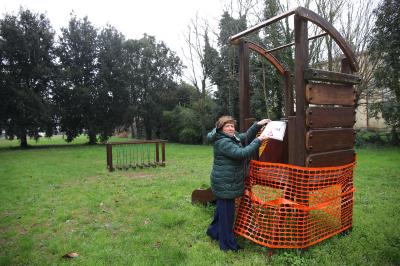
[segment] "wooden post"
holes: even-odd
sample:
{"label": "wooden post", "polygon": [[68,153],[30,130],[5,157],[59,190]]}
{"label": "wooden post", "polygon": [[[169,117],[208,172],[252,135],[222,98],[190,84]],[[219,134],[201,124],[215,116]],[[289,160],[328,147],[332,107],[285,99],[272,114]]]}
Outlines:
{"label": "wooden post", "polygon": [[161,165],[164,166],[165,166],[165,142],[162,142],[161,146],[162,144],[162,161]]}
{"label": "wooden post", "polygon": [[240,112],[239,110],[240,115],[239,119],[240,127],[240,132],[244,132],[246,124],[245,123],[245,119],[249,117],[250,112],[249,107],[249,50],[248,45],[245,41],[241,40],[239,47],[239,102],[240,100],[239,106]]}
{"label": "wooden post", "polygon": [[306,157],[305,138],[306,131],[305,124],[305,111],[306,107],[305,98],[305,86],[304,71],[308,65],[308,35],[307,20],[303,19],[300,16],[296,15],[294,17],[295,39],[295,79],[296,101],[296,136],[297,134],[295,145],[295,165],[304,166]]}
{"label": "wooden post", "polygon": [[108,171],[112,171],[114,170],[113,167],[112,149],[112,144],[106,144],[106,152],[107,156],[106,154],[107,160],[107,168],[110,170]]}
{"label": "wooden post", "polygon": [[[296,140],[294,150],[295,156],[294,160],[296,165],[301,166],[305,166],[306,154],[305,138],[306,134],[305,119],[305,111],[306,107],[305,94],[305,89],[306,85],[304,77],[304,71],[308,65],[308,34],[307,21],[296,14],[294,17],[295,41],[295,80],[296,102],[296,111],[295,130]],[[302,188],[298,187],[297,184],[293,184],[295,200],[301,205],[308,206],[309,202],[307,196],[302,193]],[[306,225],[309,221],[309,213],[306,211],[299,211],[297,223]],[[309,232],[307,231],[303,237],[299,240],[301,245],[303,246],[308,244],[310,240]]]}
{"label": "wooden post", "polygon": [[244,126],[245,124],[243,132],[247,131],[252,125],[255,121],[255,118],[246,118],[245,121]]}
{"label": "wooden post", "polygon": [[296,145],[296,117],[294,116],[289,116],[288,119],[287,129],[288,133],[288,163],[292,165],[295,165],[296,153],[296,149],[295,151]]}
{"label": "wooden post", "polygon": [[[242,131],[242,132],[246,132],[252,125],[255,121],[255,118],[245,118],[245,125],[243,130]],[[259,158],[258,152],[252,155],[251,159],[258,160]],[[248,139],[246,138],[245,142],[245,146],[247,146],[249,143]]]}
{"label": "wooden post", "polygon": [[346,57],[341,60],[341,72],[344,73],[348,74],[352,74],[354,72],[351,69],[351,67],[348,59]]}
{"label": "wooden post", "polygon": [[293,96],[292,77],[290,71],[286,71],[284,72],[285,86],[285,117],[287,118],[294,115],[293,100]]}
{"label": "wooden post", "polygon": [[[348,195],[341,198],[341,224],[342,228],[348,226],[348,222],[352,225],[353,208],[353,204],[350,206],[346,206],[346,201],[348,201],[348,197],[350,197],[350,195]],[[341,71],[342,73],[351,74],[354,72],[351,70],[350,62],[346,57],[341,60]],[[352,226],[342,232],[342,235],[345,235],[352,231]],[[342,186],[341,190],[342,194],[346,192],[349,188],[345,186]],[[344,221],[346,220],[346,216],[351,216],[350,221]],[[352,198],[353,196],[354,191],[351,195]],[[346,214],[346,209],[348,209],[348,211]],[[354,109],[354,113],[356,112]],[[354,172],[353,174],[350,176],[353,176]],[[353,116],[356,117],[356,115]]]}
{"label": "wooden post", "polygon": [[156,163],[158,166],[159,162],[159,143],[158,142],[154,145],[156,145]]}

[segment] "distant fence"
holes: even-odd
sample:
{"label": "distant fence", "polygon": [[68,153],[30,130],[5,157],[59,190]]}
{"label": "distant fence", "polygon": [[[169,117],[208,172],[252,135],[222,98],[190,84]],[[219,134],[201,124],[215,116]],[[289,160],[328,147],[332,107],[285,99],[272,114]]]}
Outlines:
{"label": "distant fence", "polygon": [[[107,163],[107,167],[109,171],[118,170],[124,170],[148,167],[165,166],[165,143],[168,141],[162,140],[137,140],[139,141],[119,142],[112,142],[106,144]],[[160,147],[161,149],[161,162],[160,159]]]}

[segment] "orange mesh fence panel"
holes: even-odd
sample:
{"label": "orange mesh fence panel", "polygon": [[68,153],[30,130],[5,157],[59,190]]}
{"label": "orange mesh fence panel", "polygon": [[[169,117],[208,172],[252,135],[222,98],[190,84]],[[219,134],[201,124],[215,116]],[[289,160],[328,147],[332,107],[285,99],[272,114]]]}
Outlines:
{"label": "orange mesh fence panel", "polygon": [[355,163],[337,167],[307,168],[284,164],[262,162],[251,160],[249,176],[246,180],[244,196],[240,200],[234,229],[236,233],[261,245],[273,248],[305,248],[332,236],[351,227],[352,223],[353,195],[354,191],[353,180],[353,171]]}

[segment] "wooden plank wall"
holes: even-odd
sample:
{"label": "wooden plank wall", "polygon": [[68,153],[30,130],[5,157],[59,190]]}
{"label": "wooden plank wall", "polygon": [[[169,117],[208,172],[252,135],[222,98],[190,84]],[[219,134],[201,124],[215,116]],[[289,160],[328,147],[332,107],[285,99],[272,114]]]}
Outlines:
{"label": "wooden plank wall", "polygon": [[[353,162],[355,158],[354,144],[355,142],[355,132],[353,128],[355,121],[355,107],[356,93],[354,85],[361,81],[359,77],[348,73],[342,73],[311,69],[304,69],[304,79],[306,80],[305,93],[306,112],[305,121],[306,128],[305,141],[305,147],[306,153],[305,166],[310,167],[337,166]],[[343,67],[341,71],[345,71],[349,68]]]}

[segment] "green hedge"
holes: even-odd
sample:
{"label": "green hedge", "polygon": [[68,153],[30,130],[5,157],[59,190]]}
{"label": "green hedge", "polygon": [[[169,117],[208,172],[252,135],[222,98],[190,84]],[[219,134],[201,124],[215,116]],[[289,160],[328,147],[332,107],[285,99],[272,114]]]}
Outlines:
{"label": "green hedge", "polygon": [[372,145],[374,146],[389,145],[391,142],[391,138],[390,133],[370,130],[356,130],[356,147],[360,147]]}

